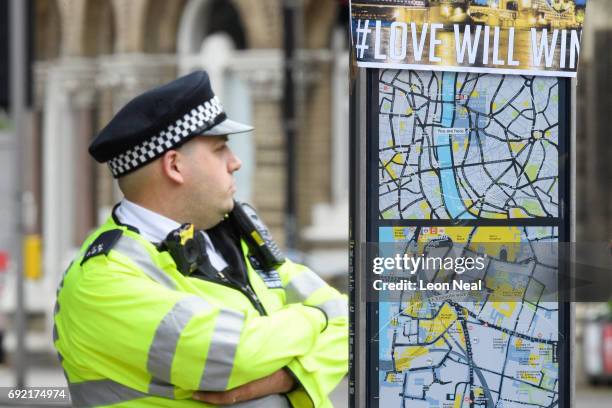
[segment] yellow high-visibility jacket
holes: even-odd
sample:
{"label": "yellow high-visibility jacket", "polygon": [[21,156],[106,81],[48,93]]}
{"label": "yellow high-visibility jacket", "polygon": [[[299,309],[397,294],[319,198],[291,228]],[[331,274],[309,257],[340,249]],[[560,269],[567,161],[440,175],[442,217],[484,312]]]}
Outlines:
{"label": "yellow high-visibility jacket", "polygon": [[159,250],[130,227],[117,224],[112,217],[86,240],[78,256],[67,270],[58,289],[54,321],[54,341],[68,381],[74,406],[181,407],[204,407],[208,405],[191,399],[195,390],[228,390],[286,368],[295,376],[299,386],[286,396],[294,407],[331,407],[328,396],[348,370],[348,322],[347,299],[306,267],[287,261],[276,270],[277,283],[266,279],[266,274],[254,269],[249,259],[248,246],[242,242],[249,284],[242,289],[215,281],[181,275],[168,252]]}

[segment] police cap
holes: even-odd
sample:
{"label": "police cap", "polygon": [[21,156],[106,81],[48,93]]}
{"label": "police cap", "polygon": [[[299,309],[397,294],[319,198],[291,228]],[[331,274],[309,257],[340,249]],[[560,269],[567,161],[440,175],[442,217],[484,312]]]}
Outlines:
{"label": "police cap", "polygon": [[209,77],[205,71],[197,71],[139,95],[124,106],[95,138],[89,147],[89,153],[100,163],[107,162],[114,177],[118,178],[147,164],[161,156],[167,151],[178,147],[195,136],[216,136],[252,131],[252,127],[231,120],[227,117],[219,100],[212,90]]}

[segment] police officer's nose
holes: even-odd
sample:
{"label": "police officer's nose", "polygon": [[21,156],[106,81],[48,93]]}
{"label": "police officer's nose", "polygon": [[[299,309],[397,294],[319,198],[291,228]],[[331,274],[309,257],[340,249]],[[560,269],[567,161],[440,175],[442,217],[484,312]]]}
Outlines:
{"label": "police officer's nose", "polygon": [[242,165],[242,162],[239,157],[235,154],[234,154],[232,150],[230,160],[228,164],[228,169],[230,173],[232,173],[240,169]]}

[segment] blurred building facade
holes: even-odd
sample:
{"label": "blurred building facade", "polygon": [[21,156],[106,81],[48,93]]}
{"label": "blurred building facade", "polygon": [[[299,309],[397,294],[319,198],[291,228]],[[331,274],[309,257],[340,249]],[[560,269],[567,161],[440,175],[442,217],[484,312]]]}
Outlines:
{"label": "blurred building facade", "polygon": [[252,135],[233,138],[229,143],[243,161],[243,168],[237,174],[238,198],[254,204],[278,241],[285,242],[286,171],[289,158],[286,153],[283,119],[283,6],[290,3],[296,6],[300,16],[298,62],[295,77],[297,101],[296,177],[297,247],[305,256],[304,260],[325,277],[345,280],[347,271],[348,203],[348,2],[333,0],[305,0],[288,2],[277,0],[31,0],[33,64],[32,69],[32,106],[30,110],[25,190],[29,199],[27,233],[41,236],[42,275],[27,284],[28,308],[32,311],[51,311],[57,282],[87,234],[106,218],[121,195],[106,166],[95,163],[88,154],[87,147],[97,133],[127,101],[146,90],[197,69],[206,69],[211,77],[213,88],[231,117],[255,126]]}
{"label": "blurred building facade", "polygon": [[[33,24],[33,86],[26,159],[26,186],[29,217],[28,233],[42,236],[42,277],[28,283],[28,297],[36,310],[51,311],[56,284],[84,237],[108,215],[121,196],[105,166],[94,163],[86,151],[90,140],[127,101],[143,91],[195,69],[208,69],[215,89],[231,116],[256,126],[253,135],[232,140],[233,147],[243,159],[244,167],[238,174],[239,198],[254,203],[279,242],[284,242],[285,184],[287,161],[283,123],[283,35],[282,0],[31,0]],[[329,276],[347,271],[348,196],[348,79],[347,0],[300,0],[302,14],[300,72],[297,76],[299,111],[297,150],[297,203],[298,245],[313,268]],[[612,37],[612,1],[589,0],[578,81],[576,162],[578,167],[577,198],[577,238],[582,241],[599,241],[612,239],[612,144],[608,141],[609,109],[612,104],[612,79],[607,71]],[[1,165],[9,163],[10,153],[0,157]],[[0,183],[3,189],[12,182],[8,178]],[[12,211],[2,211],[8,221]]]}

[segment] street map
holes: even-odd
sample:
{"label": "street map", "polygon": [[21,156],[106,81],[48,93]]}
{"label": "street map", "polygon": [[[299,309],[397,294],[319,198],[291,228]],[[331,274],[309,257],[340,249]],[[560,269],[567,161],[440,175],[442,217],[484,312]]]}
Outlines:
{"label": "street map", "polygon": [[379,219],[495,219],[552,218],[559,216],[559,139],[558,112],[559,86],[556,78],[463,73],[396,70],[383,70],[380,75],[379,98]]}
{"label": "street map", "polygon": [[[478,299],[436,299],[436,293],[404,290],[398,302],[379,302],[379,331],[375,337],[379,344],[379,407],[421,407],[495,407],[499,408],[520,407],[559,407],[559,365],[558,302],[541,300],[541,295],[550,278],[556,276],[558,231],[557,227],[380,227],[379,240],[383,255],[406,252],[412,256],[427,251],[428,256],[446,256],[451,249],[463,256],[486,255],[486,268],[469,278],[483,280],[485,287]],[[444,280],[444,274],[453,271],[427,271],[437,273],[435,280],[429,275],[428,281]]]}
{"label": "street map", "polygon": [[[556,290],[559,255],[557,249],[561,224],[559,156],[564,147],[560,145],[559,106],[560,86],[557,78],[468,73],[397,70],[381,70],[379,75],[378,150],[378,227],[379,256],[392,257],[396,255],[486,257],[486,268],[463,273],[461,279],[483,282],[483,289],[465,296],[426,290],[403,290],[398,297],[378,295],[378,323],[370,331],[378,345],[378,407],[442,408],[477,407],[497,408],[559,407],[560,356],[564,340],[559,334],[559,305],[557,297],[542,297],[546,289]],[[419,270],[413,278],[439,283],[457,276],[454,270]]]}

